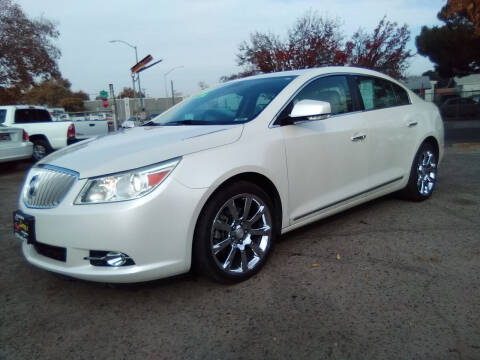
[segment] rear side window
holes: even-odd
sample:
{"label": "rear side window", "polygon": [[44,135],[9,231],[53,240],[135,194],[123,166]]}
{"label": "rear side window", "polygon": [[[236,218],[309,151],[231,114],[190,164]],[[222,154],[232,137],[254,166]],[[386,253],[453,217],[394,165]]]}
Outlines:
{"label": "rear side window", "polygon": [[46,110],[40,109],[17,109],[15,113],[15,123],[27,123],[46,122],[50,122],[51,120],[50,114]]}
{"label": "rear side window", "polygon": [[379,109],[384,108],[395,106],[397,105],[396,97],[391,82],[378,78],[360,76],[356,76],[356,80],[364,105],[365,110]]}
{"label": "rear side window", "polygon": [[392,83],[391,84],[396,95],[397,105],[401,106],[402,105],[406,105],[410,104],[410,100],[406,90],[396,84]]}
{"label": "rear side window", "polygon": [[4,123],[5,122],[6,114],[6,110],[0,110],[0,123]]}

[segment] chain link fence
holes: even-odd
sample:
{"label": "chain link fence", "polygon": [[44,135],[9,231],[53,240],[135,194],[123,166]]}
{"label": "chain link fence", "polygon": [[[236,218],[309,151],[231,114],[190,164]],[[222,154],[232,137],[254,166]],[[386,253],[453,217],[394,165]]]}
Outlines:
{"label": "chain link fence", "polygon": [[[143,107],[139,98],[134,98],[116,99],[115,102],[119,124],[120,124],[129,119],[134,118],[141,120],[147,119],[154,115],[160,114],[178,102],[182,101],[182,97],[176,97],[172,103],[172,98],[143,98]],[[105,113],[112,114],[113,109],[112,104],[113,100],[108,98],[108,105],[105,109],[101,100],[85,101],[84,104],[85,110],[84,114],[89,114],[94,117],[98,113]]]}

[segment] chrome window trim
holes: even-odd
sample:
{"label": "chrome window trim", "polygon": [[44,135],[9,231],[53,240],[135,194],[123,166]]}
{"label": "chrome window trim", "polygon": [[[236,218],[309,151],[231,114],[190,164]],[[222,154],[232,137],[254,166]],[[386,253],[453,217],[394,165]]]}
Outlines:
{"label": "chrome window trim", "polygon": [[[391,80],[387,79],[377,76],[366,74],[357,73],[351,72],[336,72],[334,73],[322,74],[312,78],[307,81],[293,93],[280,109],[269,123],[268,128],[275,128],[283,126],[275,123],[278,119],[279,116],[283,111],[298,94],[301,90],[312,82],[321,78],[332,76],[344,75],[345,76],[360,76],[371,77],[381,79],[386,81],[393,82]],[[367,112],[386,109],[397,107],[412,105],[411,97],[408,90],[406,90],[409,100],[409,104],[397,105],[375,109],[364,110],[357,110],[349,112],[339,114],[331,115],[328,119],[332,118],[351,114]],[[402,87],[405,91],[406,87],[399,83],[393,83]]]}

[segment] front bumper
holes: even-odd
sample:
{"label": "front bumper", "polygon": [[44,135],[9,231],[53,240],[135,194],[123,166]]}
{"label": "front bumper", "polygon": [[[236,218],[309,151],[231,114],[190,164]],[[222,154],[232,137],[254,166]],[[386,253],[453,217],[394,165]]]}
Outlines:
{"label": "front bumper", "polygon": [[[35,217],[35,226],[36,242],[66,249],[66,262],[58,261],[38,253],[34,246],[26,243],[22,244],[23,253],[28,262],[43,269],[85,280],[116,283],[139,282],[167,277],[187,272],[191,264],[191,250],[194,227],[199,210],[198,206],[206,189],[189,189],[170,176],[156,190],[144,197],[136,200],[105,204],[73,205],[75,198],[87,180],[78,180],[58,207],[51,209],[33,209],[26,207],[20,198],[20,210]],[[95,266],[83,258],[89,256],[91,250],[100,251],[113,251],[125,253],[134,260],[135,265],[116,267]]]}

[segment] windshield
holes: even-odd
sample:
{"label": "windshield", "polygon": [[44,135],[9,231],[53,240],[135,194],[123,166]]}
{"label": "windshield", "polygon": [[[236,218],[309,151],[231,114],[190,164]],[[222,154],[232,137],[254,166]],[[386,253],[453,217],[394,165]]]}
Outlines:
{"label": "windshield", "polygon": [[207,90],[195,96],[176,108],[156,118],[151,122],[145,125],[190,125],[203,124],[207,125],[244,123],[249,121],[256,117],[275,97],[283,88],[295,78],[295,76],[281,76],[277,77],[254,79],[234,82],[212,90]]}

